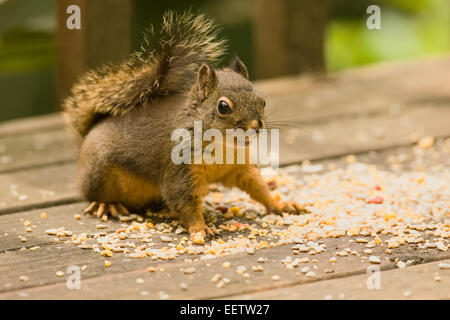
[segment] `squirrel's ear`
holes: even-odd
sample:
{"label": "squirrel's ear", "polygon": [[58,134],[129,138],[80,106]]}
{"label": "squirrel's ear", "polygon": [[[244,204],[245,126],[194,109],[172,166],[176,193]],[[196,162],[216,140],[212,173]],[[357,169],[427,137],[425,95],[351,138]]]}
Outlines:
{"label": "squirrel's ear", "polygon": [[249,75],[246,67],[242,61],[237,57],[235,57],[230,66],[230,69],[237,73],[241,75],[245,78],[248,79],[249,77]]}
{"label": "squirrel's ear", "polygon": [[205,64],[204,64],[198,69],[197,81],[199,92],[203,99],[207,97],[217,86],[218,82],[217,76],[213,68]]}

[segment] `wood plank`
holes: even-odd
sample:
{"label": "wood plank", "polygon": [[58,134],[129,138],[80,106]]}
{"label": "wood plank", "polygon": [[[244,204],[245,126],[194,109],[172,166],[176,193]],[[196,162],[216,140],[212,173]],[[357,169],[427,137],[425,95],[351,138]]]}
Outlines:
{"label": "wood plank", "polygon": [[[103,265],[105,258],[88,250],[84,250],[64,241],[69,238],[63,238],[57,242],[45,233],[46,229],[64,226],[75,233],[81,232],[96,233],[98,220],[90,217],[84,217],[80,220],[75,220],[72,215],[83,212],[87,202],[46,208],[47,218],[43,219],[39,216],[43,209],[8,214],[0,216],[0,234],[2,238],[0,246],[0,269],[2,276],[0,280],[0,298],[82,298],[86,299],[109,298],[160,298],[159,291],[163,291],[172,298],[218,298],[297,285],[317,281],[366,273],[369,263],[361,258],[366,247],[366,243],[348,242],[355,237],[323,238],[327,250],[319,254],[300,253],[296,256],[292,255],[292,244],[257,251],[254,255],[242,254],[233,254],[210,260],[184,261],[185,257],[194,260],[199,256],[181,256],[171,261],[154,261],[150,258],[142,259],[128,259],[119,253],[108,259],[112,261],[112,266],[106,269]],[[374,248],[371,254],[381,257],[381,269],[395,268],[393,262],[396,258],[402,261],[410,260],[414,263],[419,263],[450,258],[449,253],[433,249],[423,249],[414,244],[406,244],[392,250],[391,254],[385,254],[386,243],[382,243]],[[389,157],[400,155],[411,161],[413,152],[411,148],[400,148],[396,150],[390,150],[377,155],[361,155],[357,160],[366,163],[376,163],[382,168],[390,168]],[[82,290],[68,290],[64,284],[68,276],[56,277],[55,271],[65,271],[69,265],[87,265],[88,269],[82,273]],[[423,166],[447,162],[449,154],[441,153],[438,158],[432,150],[424,155]],[[292,270],[286,268],[281,261],[288,256],[303,258],[308,257],[309,261]],[[217,288],[215,284],[209,281],[218,272],[232,281],[223,288]],[[346,248],[356,251],[359,255],[350,255],[338,258],[337,264],[330,263],[329,259],[336,256],[335,252]],[[263,272],[252,272],[251,267],[259,264],[256,260],[262,256],[268,258]],[[341,159],[335,159],[322,162],[325,167],[330,163],[345,168],[346,162]],[[311,278],[304,275],[300,270],[304,266],[308,266],[317,273]],[[148,265],[165,268],[164,272],[149,273],[144,270]],[[236,272],[237,266],[245,266],[251,277],[245,278]],[[153,236],[155,247],[164,246],[157,231]],[[185,275],[180,268],[196,267],[196,274]],[[110,231],[118,227],[118,221],[109,221],[105,230]],[[26,232],[25,219],[34,227],[32,232]],[[231,261],[232,268],[222,268],[223,261]],[[188,284],[187,292],[180,289],[180,281]],[[228,236],[237,234],[224,232],[219,238],[227,240]],[[18,278],[23,275],[30,277],[30,281],[22,282]],[[41,247],[35,251],[18,249],[23,247],[29,249],[35,246]],[[250,221],[240,218],[239,222],[260,223],[255,220]],[[144,278],[144,284],[135,283],[137,278]],[[271,280],[274,275],[281,276],[279,281]],[[379,234],[383,241],[391,236]],[[165,221],[165,219],[153,219],[154,223]],[[328,268],[333,268],[334,273],[325,273]],[[23,236],[27,238],[26,242],[20,241]],[[281,230],[289,226],[278,226]],[[423,235],[426,239],[435,237]],[[406,163],[405,170],[409,170]]]}
{"label": "wood plank", "polygon": [[[79,195],[75,187],[75,176],[76,166],[75,162],[63,163],[65,158],[69,162],[74,156],[70,150],[74,151],[69,146],[66,154],[53,149],[51,143],[46,145],[52,148],[45,151],[55,156],[41,156],[30,154],[19,161],[30,166],[38,164],[43,166],[29,168],[25,170],[0,173],[0,213],[14,212],[34,207],[45,207],[53,204],[73,202],[79,200]],[[408,143],[408,140],[393,117],[385,128],[391,130],[385,134],[387,138],[379,137],[374,134],[369,143],[354,139],[359,130],[372,129],[374,133],[379,128],[370,122],[353,121],[341,122],[332,126],[318,126],[311,134],[321,133],[326,143],[320,143],[307,138],[297,141],[304,141],[303,146],[289,144],[282,140],[280,149],[282,164],[294,163],[302,159],[311,159],[330,157],[355,152],[359,152],[364,148],[372,150],[379,148],[393,147],[397,144]],[[433,116],[434,113],[416,109],[411,114],[411,119],[430,119],[424,133],[435,135],[446,135],[448,128],[442,120],[450,110],[447,109],[440,113],[440,120]],[[59,163],[53,166],[45,166],[47,160],[47,164]],[[443,163],[448,163],[448,159],[442,159]],[[61,141],[60,145],[65,145],[65,141]],[[14,145],[13,138],[10,145]],[[433,127],[431,121],[435,120]],[[4,168],[9,168],[6,163]]]}
{"label": "wood plank", "polygon": [[[257,251],[256,255],[235,254],[214,259],[189,262],[179,259],[169,262],[151,261],[151,259],[125,259],[119,255],[107,259],[113,262],[110,268],[103,267],[104,258],[90,251],[86,251],[65,243],[44,246],[34,251],[10,251],[0,255],[0,268],[2,275],[0,282],[0,299],[32,298],[48,299],[160,299],[159,292],[163,291],[173,299],[203,299],[227,297],[248,292],[256,292],[311,282],[359,274],[365,274],[369,263],[357,256],[341,257],[336,265],[329,262],[329,258],[334,256],[334,248],[350,247],[362,252],[364,244],[348,243],[348,236],[337,239],[324,239],[329,250],[313,257],[319,260],[314,264],[310,255],[303,253],[301,257],[309,257],[311,262],[303,264],[298,269],[288,270],[280,261],[291,254],[291,245]],[[383,255],[383,247],[375,248],[373,253],[382,256],[381,269],[395,268],[392,260],[396,257],[420,257],[421,262],[443,259],[448,259],[450,255],[437,252],[429,254],[418,252],[411,246],[406,246],[389,256]],[[65,271],[70,265],[88,265],[87,271],[83,272],[81,290],[67,290],[66,285],[67,276],[59,277],[55,275],[56,271]],[[218,288],[210,280],[217,273],[232,280],[223,288]],[[269,259],[263,264],[264,272],[252,272],[251,267],[258,264],[257,259],[261,256]],[[245,278],[236,272],[236,266],[246,266],[251,277]],[[308,265],[317,275],[311,278],[304,275],[299,269]],[[164,272],[149,273],[144,269],[150,265],[158,269],[164,268]],[[192,267],[196,268],[196,273],[187,275],[181,270]],[[20,275],[27,275],[31,279],[27,282],[19,281]],[[181,281],[188,285],[188,291],[181,290],[180,285]],[[231,268],[223,268],[222,264],[226,261],[231,263]],[[334,274],[325,273],[326,268],[333,268]],[[280,275],[280,281],[271,280],[274,275]],[[144,284],[135,283],[137,278],[144,279]],[[317,266],[317,271],[313,266]]]}
{"label": "wood plank", "polygon": [[[295,130],[284,130],[281,136],[281,163],[286,164],[308,159],[313,159],[402,145],[409,143],[409,135],[413,133],[420,137],[424,135],[443,136],[450,136],[450,129],[446,123],[449,116],[450,95],[449,80],[450,58],[443,58],[414,62],[384,65],[346,72],[326,81],[314,82],[307,77],[280,79],[258,82],[267,97],[268,104],[267,113],[275,112],[275,119],[302,121],[303,131]],[[49,116],[13,121],[0,125],[0,171],[11,171],[26,167],[47,165],[65,162],[76,158],[76,149],[73,145],[74,141],[64,129],[61,115],[57,114]],[[428,69],[427,79],[419,76]],[[51,144],[50,136],[54,133],[55,145]]]}
{"label": "wood plank", "polygon": [[[29,247],[48,242],[48,236],[42,233],[47,228],[53,228],[64,225],[76,232],[80,232],[85,228],[89,228],[95,225],[99,221],[95,219],[84,219],[80,222],[76,220],[72,219],[74,214],[82,213],[88,204],[86,201],[63,206],[56,206],[35,210],[18,212],[0,216],[0,234],[8,233],[8,237],[4,235],[0,244],[0,251],[15,250],[24,246]],[[362,163],[375,164],[379,170],[392,170],[390,159],[404,158],[403,170],[417,170],[416,167],[411,168],[411,163],[413,163],[415,158],[414,152],[411,147],[404,147],[382,152],[359,155],[356,160]],[[423,167],[430,167],[437,164],[445,164],[450,163],[450,153],[442,151],[440,152],[429,152],[421,159]],[[25,235],[23,224],[23,220],[28,220],[37,225],[39,232],[32,233],[32,237],[28,239],[27,243],[20,243],[20,237]],[[318,162],[325,168],[331,165],[337,168],[346,168],[348,164],[344,158],[333,158]],[[300,170],[290,173],[296,177],[302,177],[309,173]],[[58,174],[70,171],[66,165],[56,169]],[[48,218],[44,220],[39,219],[40,212],[47,212]],[[111,227],[117,227],[114,221],[110,221]],[[64,184],[60,185],[58,183],[57,188],[62,190]],[[443,145],[445,141],[437,141],[436,144]],[[64,200],[61,196],[54,201]],[[7,230],[15,229],[14,234]],[[64,183],[70,184],[69,178]],[[320,175],[324,170],[316,172]],[[17,190],[20,195],[20,189],[18,186]],[[65,187],[70,191],[71,187]],[[84,225],[89,222],[93,224]],[[31,176],[28,173],[24,176]],[[88,229],[90,233],[93,229]],[[4,191],[2,194],[9,193]],[[46,185],[46,182],[40,186]],[[38,226],[42,224],[42,228]]]}
{"label": "wood plank", "polygon": [[[394,92],[398,89],[407,90],[410,85],[418,82],[422,82],[422,89],[430,89],[434,92],[438,93],[443,91],[446,96],[449,90],[446,81],[441,82],[436,88],[436,78],[448,79],[448,72],[450,65],[450,57],[445,55],[436,57],[403,61],[387,62],[354,68],[322,76],[307,75],[283,77],[255,81],[256,88],[265,96],[280,96],[289,95],[293,93],[301,93],[306,96],[310,93],[329,91],[335,89],[338,94],[341,90],[370,89],[385,87]],[[331,103],[328,107],[333,107]]]}
{"label": "wood plank", "polygon": [[64,129],[58,129],[20,135],[0,138],[0,173],[13,171],[46,165],[74,161],[76,161],[77,149],[70,133]]}
{"label": "wood plank", "polygon": [[[399,69],[409,78],[405,86],[395,86],[388,76],[395,67],[373,67],[374,71],[368,73],[369,81],[362,81],[362,71],[351,73],[341,80],[342,84],[311,90],[307,96],[300,93],[269,98],[273,106],[283,115],[282,109],[287,106],[287,115],[297,104],[306,110],[295,114],[293,118],[305,119],[304,132],[285,132],[281,137],[281,165],[298,162],[304,159],[315,159],[376,149],[388,148],[409,143],[409,134],[440,136],[450,136],[447,118],[450,118],[449,97],[448,79],[449,58],[426,61],[422,64],[400,64]],[[36,205],[40,206],[72,200],[76,197],[76,191],[70,189],[66,186],[74,186],[74,178],[75,164],[64,163],[76,158],[76,149],[63,128],[59,114],[45,118],[29,119],[12,122],[0,126],[3,138],[0,138],[0,168],[2,181],[0,203],[0,212],[16,211]],[[21,201],[10,188],[17,182],[29,189],[18,192],[23,195]],[[415,73],[424,68],[432,69],[431,76],[425,81]],[[55,191],[51,189],[64,190],[61,197],[54,194],[51,198],[46,190]],[[375,84],[379,86],[385,85],[383,90],[368,90]],[[14,173],[21,168],[29,168],[25,173]],[[53,181],[50,188],[47,183],[49,173]],[[364,101],[365,107],[359,109],[359,103],[353,101]],[[55,168],[44,168],[44,166],[58,164]],[[401,77],[394,72],[393,77]],[[443,71],[438,70],[439,65]]]}
{"label": "wood plank", "polygon": [[40,132],[48,130],[63,129],[64,125],[62,114],[59,113],[49,114],[50,115],[37,116],[23,119],[19,119],[1,122],[0,125],[0,138],[7,137],[16,136],[29,133]]}
{"label": "wood plank", "polygon": [[[328,77],[315,77],[307,75],[295,77],[282,77],[273,79],[254,81],[256,87],[266,98],[281,97],[299,94],[306,100],[294,101],[296,106],[300,108],[304,107],[312,113],[317,109],[321,109],[317,116],[329,116],[328,111],[333,110],[332,116],[337,115],[336,111],[343,112],[359,112],[364,113],[365,107],[361,107],[361,103],[356,103],[352,98],[356,93],[363,94],[366,89],[373,89],[387,88],[390,95],[396,95],[408,100],[411,96],[416,97],[423,95],[429,90],[437,103],[441,104],[445,102],[450,90],[447,85],[449,81],[450,57],[444,56],[442,57],[422,59],[403,62],[389,62],[352,69],[329,75]],[[60,113],[53,114],[9,121],[0,123],[0,136],[7,135],[16,135],[22,132],[30,132],[44,129],[64,126],[63,119]],[[389,110],[390,102],[387,106],[380,103],[373,105],[371,101],[364,100],[364,105],[369,102],[370,111],[376,110],[380,107]],[[340,102],[338,109],[334,103],[335,99],[344,99],[348,103]],[[301,120],[316,119],[312,114]],[[288,101],[280,101],[277,107],[283,106]],[[321,95],[325,100],[321,107],[320,99]],[[432,102],[432,98],[427,100],[422,99],[422,102]],[[352,104],[349,109],[345,108],[347,103]],[[416,98],[416,102],[420,102],[421,98]],[[420,76],[427,73],[427,78]]]}
{"label": "wood plank", "polygon": [[[99,223],[98,219],[91,218],[86,216],[80,220],[76,220],[72,217],[76,214],[82,214],[84,210],[88,205],[86,201],[77,203],[59,206],[54,206],[45,208],[26,211],[3,215],[0,216],[0,234],[3,236],[0,244],[0,252],[13,251],[18,250],[24,247],[28,248],[36,246],[45,246],[51,244],[56,244],[53,238],[46,234],[45,230],[64,226],[75,233],[88,232],[92,233],[97,230],[95,226]],[[116,221],[112,221],[105,230],[107,231],[114,227],[118,228],[120,224]],[[24,223],[26,220],[30,222],[33,230],[32,232],[27,232]],[[41,213],[45,213],[47,218],[41,218]],[[26,242],[21,241],[22,236],[27,238]]]}
{"label": "wood plank", "polygon": [[[403,145],[411,143],[410,135],[414,134],[419,137],[427,135],[442,137],[450,136],[450,129],[446,120],[450,117],[450,108],[443,108],[438,105],[408,108],[402,113],[374,115],[360,115],[349,112],[346,116],[342,115],[333,120],[333,116],[321,118],[318,114],[310,124],[307,120],[301,130],[286,130],[281,133],[280,150],[280,163],[284,165],[301,161],[305,159],[311,160],[352,153],[357,153]],[[65,129],[47,131],[40,133],[33,133],[0,139],[0,173],[18,170],[18,169],[62,163],[76,160],[77,147],[73,138]],[[285,101],[291,99],[291,105],[296,97],[291,96],[275,102],[280,106],[285,105]]]}
{"label": "wood plank", "polygon": [[75,187],[75,175],[76,167],[75,163],[68,163],[55,166],[42,167],[14,172],[0,174],[0,210],[0,214],[10,212],[18,211],[36,207],[38,208],[60,203],[68,203],[80,199]]}
{"label": "wood plank", "polygon": [[315,125],[305,125],[303,131],[291,130],[280,135],[280,163],[283,165],[297,163],[305,159],[313,160],[346,155],[347,154],[366,152],[396,147],[412,143],[411,136],[422,137],[429,135],[436,137],[450,137],[450,130],[447,119],[450,119],[450,108],[444,108],[437,106],[423,106],[425,107],[408,109],[400,114],[374,116],[367,116],[343,118]]}
{"label": "wood plank", "polygon": [[[450,299],[450,271],[438,268],[440,263],[450,263],[450,260],[445,260],[408,267],[403,269],[396,269],[380,272],[380,289],[371,286],[369,290],[367,283],[368,279],[372,274],[364,274],[331,280],[312,283],[273,290],[248,294],[227,297],[227,299],[234,299],[238,300],[253,299],[275,300],[280,299],[294,300],[301,299],[349,299],[353,300],[366,299],[395,300],[402,299],[406,300],[409,299],[419,300],[428,299]],[[434,280],[437,276],[441,279],[438,281]]]}

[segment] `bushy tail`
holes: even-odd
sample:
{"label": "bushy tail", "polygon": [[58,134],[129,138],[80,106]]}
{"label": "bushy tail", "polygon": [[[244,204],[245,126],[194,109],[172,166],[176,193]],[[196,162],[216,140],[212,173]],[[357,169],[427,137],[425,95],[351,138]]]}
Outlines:
{"label": "bushy tail", "polygon": [[115,115],[122,115],[133,108],[167,94],[185,91],[193,85],[198,68],[204,63],[214,65],[226,50],[225,41],[217,39],[217,29],[212,20],[208,19],[203,15],[194,15],[190,12],[179,15],[172,12],[168,12],[164,15],[160,39],[157,48],[152,51],[144,47],[140,52],[133,54],[129,60],[117,66],[106,66],[96,71],[90,71],[83,75],[77,84],[73,86],[70,96],[64,101],[63,108],[66,114],[66,118],[76,131],[85,136],[98,120],[106,116]]}

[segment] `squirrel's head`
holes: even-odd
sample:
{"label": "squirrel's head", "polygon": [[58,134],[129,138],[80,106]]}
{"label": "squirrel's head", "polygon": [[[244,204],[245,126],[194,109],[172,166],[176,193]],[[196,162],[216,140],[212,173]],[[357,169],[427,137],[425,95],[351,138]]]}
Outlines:
{"label": "squirrel's head", "polygon": [[236,58],[229,66],[231,67],[216,71],[211,67],[205,64],[200,67],[197,74],[197,79],[191,91],[191,105],[195,107],[202,116],[204,125],[210,128],[215,128],[220,130],[241,128],[245,130],[252,128],[257,130],[265,128],[264,117],[264,113],[265,101],[257,91],[248,79],[248,72],[243,62]]}

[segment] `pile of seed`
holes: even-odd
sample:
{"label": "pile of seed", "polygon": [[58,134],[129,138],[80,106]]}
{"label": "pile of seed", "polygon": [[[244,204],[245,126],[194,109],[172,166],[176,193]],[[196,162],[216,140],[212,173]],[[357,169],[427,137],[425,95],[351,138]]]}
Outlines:
{"label": "pile of seed", "polygon": [[[301,215],[283,214],[283,216],[267,215],[264,208],[239,190],[227,190],[220,186],[213,186],[213,190],[206,198],[204,204],[207,222],[220,233],[215,240],[199,245],[193,243],[177,219],[164,219],[164,212],[156,213],[149,212],[144,216],[134,216],[136,220],[121,223],[119,228],[113,231],[102,230],[107,225],[98,223],[98,232],[91,234],[86,233],[74,234],[63,228],[47,230],[48,234],[70,238],[72,243],[82,249],[91,250],[106,257],[120,254],[133,258],[150,258],[154,260],[169,260],[184,255],[195,255],[203,259],[227,254],[242,253],[254,254],[258,250],[292,243],[293,253],[308,252],[313,255],[329,250],[319,239],[348,236],[355,241],[366,245],[367,254],[371,254],[371,248],[383,244],[388,254],[391,249],[407,244],[413,244],[420,248],[432,248],[444,251],[448,250],[450,231],[450,139],[435,141],[421,140],[409,153],[390,155],[381,167],[352,155],[342,158],[342,167],[332,163],[311,163],[306,161],[301,165],[289,166],[276,171],[264,170],[264,177],[272,188],[272,195],[282,202],[293,202],[304,208],[306,213]],[[335,255],[342,256],[352,253],[347,250],[340,250]],[[295,260],[284,262],[288,266],[304,262]],[[369,262],[380,263],[379,258],[371,255]]]}

